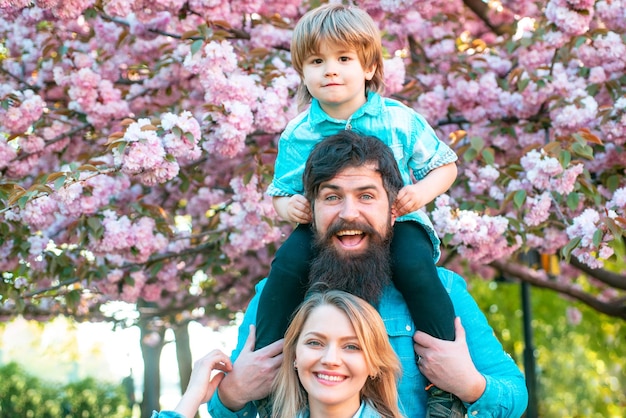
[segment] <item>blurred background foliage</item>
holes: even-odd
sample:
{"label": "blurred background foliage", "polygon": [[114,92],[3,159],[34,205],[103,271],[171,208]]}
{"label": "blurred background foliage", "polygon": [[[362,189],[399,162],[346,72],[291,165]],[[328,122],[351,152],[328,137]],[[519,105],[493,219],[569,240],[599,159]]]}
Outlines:
{"label": "blurred background foliage", "polygon": [[122,386],[98,381],[94,378],[88,378],[64,385],[60,385],[42,380],[26,372],[22,367],[15,363],[10,363],[0,367],[0,418],[79,418],[101,417],[114,418],[127,418],[131,416],[127,398]]}
{"label": "blurred background foliage", "polygon": [[[535,351],[537,382],[538,416],[544,418],[594,417],[623,418],[626,406],[626,327],[623,321],[616,321],[582,304],[564,298],[549,290],[532,288],[530,293],[533,344]],[[73,367],[67,363],[77,362],[82,358],[76,347],[81,343],[78,335],[72,332],[62,331],[60,325],[54,321],[45,325],[32,321],[31,326],[19,328],[39,335],[34,337],[22,336],[36,357],[28,362],[36,367],[21,367],[14,363],[0,367],[0,418],[31,417],[131,417],[123,385],[111,383],[111,371],[101,357],[106,347],[90,351],[92,358],[88,367],[81,361],[79,366]],[[489,281],[476,277],[468,280],[469,289],[491,324],[497,336],[522,370],[524,349],[523,318],[520,283],[515,282]],[[5,349],[4,361],[9,361],[7,340],[0,338],[0,353]],[[42,336],[51,329],[58,338],[53,345]],[[6,324],[0,324],[0,336],[3,332]]]}
{"label": "blurred background foliage", "polygon": [[[533,340],[535,351],[537,382],[538,416],[547,418],[574,417],[622,418],[626,409],[626,328],[624,322],[617,321],[582,304],[567,300],[546,289],[531,288],[530,294]],[[487,282],[479,278],[474,278],[469,281],[469,289],[488,319],[500,341],[522,368],[524,363],[523,359],[524,341],[520,283]],[[568,316],[581,320],[576,324],[572,323]],[[583,316],[576,315],[577,310]]]}

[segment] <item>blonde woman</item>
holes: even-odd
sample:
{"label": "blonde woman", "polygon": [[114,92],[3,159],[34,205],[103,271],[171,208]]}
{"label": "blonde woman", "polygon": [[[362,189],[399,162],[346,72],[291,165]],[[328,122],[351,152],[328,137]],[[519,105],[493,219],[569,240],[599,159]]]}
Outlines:
{"label": "blonde woman", "polygon": [[283,362],[274,382],[273,418],[372,418],[376,417],[393,418],[402,417],[398,408],[397,382],[401,370],[399,361],[388,341],[387,334],[381,317],[371,305],[358,297],[340,290],[316,291],[302,303],[286,333],[283,351]]}

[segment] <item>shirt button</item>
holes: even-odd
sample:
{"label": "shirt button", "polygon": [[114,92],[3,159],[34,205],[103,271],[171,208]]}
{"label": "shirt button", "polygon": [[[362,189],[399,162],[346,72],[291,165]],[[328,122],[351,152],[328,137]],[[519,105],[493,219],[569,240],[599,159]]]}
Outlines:
{"label": "shirt button", "polygon": [[406,325],[406,331],[411,331],[411,326],[410,325]]}
{"label": "shirt button", "polygon": [[478,414],[478,411],[476,410],[471,413],[474,417],[475,416]]}
{"label": "shirt button", "polygon": [[248,414],[248,412],[244,412],[243,415],[243,416],[247,416]]}

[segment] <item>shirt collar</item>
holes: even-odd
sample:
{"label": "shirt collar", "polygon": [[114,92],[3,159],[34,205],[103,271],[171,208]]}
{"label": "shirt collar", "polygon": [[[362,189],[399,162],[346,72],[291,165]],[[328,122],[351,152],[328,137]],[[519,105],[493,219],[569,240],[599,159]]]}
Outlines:
{"label": "shirt collar", "polygon": [[[367,100],[365,104],[358,109],[349,119],[352,121],[366,114],[373,116],[376,116],[382,112],[382,98],[378,93],[372,92],[368,92]],[[312,99],[312,100],[309,110],[309,121],[312,127],[328,121],[332,123],[341,124],[345,124],[347,121],[332,118],[322,109],[317,99]]]}

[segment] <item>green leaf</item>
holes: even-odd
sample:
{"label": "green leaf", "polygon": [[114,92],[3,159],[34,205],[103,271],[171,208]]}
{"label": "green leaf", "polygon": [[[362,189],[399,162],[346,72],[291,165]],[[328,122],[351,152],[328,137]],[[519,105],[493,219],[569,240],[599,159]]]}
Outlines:
{"label": "green leaf", "polygon": [[17,203],[19,208],[23,210],[25,208],[25,204],[30,200],[30,194],[27,194],[18,199]]}
{"label": "green leaf", "polygon": [[161,261],[154,263],[150,268],[150,275],[151,277],[155,277],[158,272],[163,268],[164,264],[162,261]]}
{"label": "green leaf", "polygon": [[202,47],[204,43],[204,40],[202,39],[198,39],[193,42],[191,46],[191,54],[193,55],[199,51]]}
{"label": "green leaf", "polygon": [[463,158],[465,162],[470,162],[474,160],[477,156],[478,155],[478,151],[476,149],[472,148],[468,148],[466,152],[463,154]]}
{"label": "green leaf", "polygon": [[591,147],[585,144],[582,144],[578,142],[572,145],[572,151],[579,156],[589,160],[593,160],[593,151]]}
{"label": "green leaf", "polygon": [[252,177],[254,173],[251,171],[248,172],[247,171],[243,177],[243,183],[244,185],[248,185],[251,180]]}
{"label": "green leaf", "polygon": [[66,294],[66,302],[71,308],[75,309],[78,305],[79,304],[81,299],[81,295],[79,291],[77,290],[73,290]]}
{"label": "green leaf", "polygon": [[624,229],[619,226],[614,220],[614,219],[606,217],[604,221],[614,237],[615,238],[624,237],[625,233]]}
{"label": "green leaf", "polygon": [[519,190],[514,194],[513,199],[515,205],[518,209],[521,208],[525,201],[527,196],[527,194],[525,190]]}
{"label": "green leaf", "polygon": [[66,175],[62,175],[55,180],[54,184],[55,190],[60,190],[64,185],[66,179]]}
{"label": "green leaf", "polygon": [[622,176],[615,175],[611,175],[606,181],[606,186],[611,192],[615,192],[620,185],[621,179]]}
{"label": "green leaf", "polygon": [[493,149],[489,148],[486,148],[482,150],[481,154],[484,160],[487,165],[494,165],[495,161],[495,157],[494,154]]}
{"label": "green leaf", "polygon": [[89,228],[93,233],[97,233],[101,228],[102,230],[102,224],[99,218],[95,217],[90,217],[87,219],[87,223]]}
{"label": "green leaf", "polygon": [[573,211],[574,210],[578,207],[580,199],[579,194],[576,192],[572,192],[568,194],[567,199],[567,205],[569,209]]}
{"label": "green leaf", "polygon": [[530,79],[529,78],[525,78],[523,79],[519,79],[517,83],[517,87],[518,91],[522,91],[526,88],[530,81]]}
{"label": "green leaf", "polygon": [[584,36],[580,36],[576,38],[575,43],[575,48],[578,48],[587,41],[587,38]]}
{"label": "green leaf", "polygon": [[473,137],[470,139],[471,147],[477,151],[478,151],[484,148],[484,140],[481,138],[483,137]]}
{"label": "green leaf", "polygon": [[561,165],[564,169],[567,168],[571,160],[571,154],[569,151],[565,150],[561,150],[559,154],[559,159],[561,163]]}
{"label": "green leaf", "polygon": [[595,247],[599,247],[602,241],[603,235],[603,233],[601,229],[598,229],[594,232],[593,237],[593,243]]}
{"label": "green leaf", "polygon": [[571,253],[578,245],[581,241],[581,237],[577,237],[569,241],[567,245],[561,249],[561,254],[565,261],[569,262],[571,254]]}

